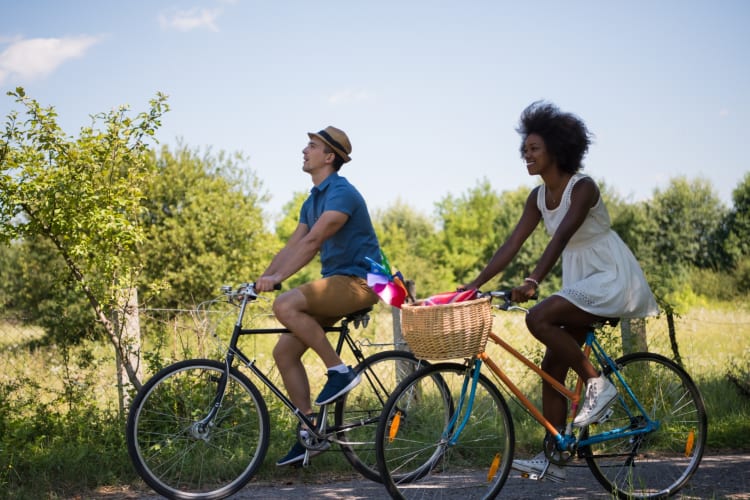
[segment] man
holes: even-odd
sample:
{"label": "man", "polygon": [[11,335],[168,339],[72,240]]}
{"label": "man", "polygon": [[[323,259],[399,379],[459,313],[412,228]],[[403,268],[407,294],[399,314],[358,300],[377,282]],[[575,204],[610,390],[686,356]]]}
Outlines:
{"label": "man", "polygon": [[[328,380],[315,402],[317,406],[331,403],[359,384],[359,378],[352,369],[344,364],[326,337],[323,326],[331,325],[349,313],[369,307],[378,302],[378,296],[367,286],[366,277],[370,266],[366,258],[380,261],[379,244],[363,197],[345,178],[338,175],[340,167],[350,160],[351,142],[342,130],[330,126],[316,133],[308,133],[309,141],[303,151],[303,170],[310,175],[314,186],[301,208],[299,224],[287,243],[256,282],[256,291],[269,291],[297,272],[320,252],[322,278],[302,285],[279,295],[272,306],[275,316],[292,334],[283,334],[274,348],[273,355],[291,401],[308,415],[313,414],[309,382],[301,357],[308,348],[312,349],[326,365]],[[297,463],[304,459],[306,449],[298,441],[286,456],[276,462],[279,466]]]}

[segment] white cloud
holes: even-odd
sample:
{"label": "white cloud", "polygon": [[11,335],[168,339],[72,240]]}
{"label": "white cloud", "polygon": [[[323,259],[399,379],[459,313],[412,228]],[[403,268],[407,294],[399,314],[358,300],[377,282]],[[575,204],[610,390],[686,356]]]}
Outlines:
{"label": "white cloud", "polygon": [[100,41],[100,37],[88,36],[78,36],[80,37],[23,39],[15,41],[0,54],[0,83],[10,76],[16,76],[24,80],[30,80],[44,78],[53,72],[61,65],[71,59],[82,57],[88,49]]}
{"label": "white cloud", "polygon": [[719,116],[722,117],[726,117],[730,115],[730,111],[728,109],[724,108],[719,111]]}
{"label": "white cloud", "polygon": [[173,29],[184,32],[202,28],[206,28],[212,31],[218,32],[219,30],[216,20],[222,13],[223,9],[205,9],[193,8],[188,10],[178,10],[163,13],[159,15],[159,22],[162,29]]}
{"label": "white cloud", "polygon": [[353,102],[358,102],[370,100],[373,97],[365,90],[356,90],[346,89],[329,96],[326,100],[331,104],[345,104]]}

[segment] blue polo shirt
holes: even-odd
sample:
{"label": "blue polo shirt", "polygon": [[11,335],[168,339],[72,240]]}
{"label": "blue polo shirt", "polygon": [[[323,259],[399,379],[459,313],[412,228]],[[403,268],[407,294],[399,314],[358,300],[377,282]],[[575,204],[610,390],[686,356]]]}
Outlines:
{"label": "blue polo shirt", "polygon": [[311,228],[323,212],[332,210],[342,212],[349,216],[348,220],[336,233],[323,243],[320,252],[322,266],[321,273],[323,277],[338,275],[351,275],[365,278],[370,268],[366,256],[380,263],[380,247],[363,197],[346,179],[334,172],[319,185],[312,188],[309,196],[302,205],[300,213],[300,222]]}

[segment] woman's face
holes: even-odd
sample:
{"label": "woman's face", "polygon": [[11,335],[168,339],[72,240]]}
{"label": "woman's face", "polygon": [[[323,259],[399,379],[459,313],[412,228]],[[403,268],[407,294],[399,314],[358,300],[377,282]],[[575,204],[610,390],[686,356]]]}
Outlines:
{"label": "woman's face", "polygon": [[548,153],[546,147],[544,140],[537,134],[533,133],[528,135],[524,142],[523,155],[529,175],[540,175],[551,168],[555,167],[555,162]]}

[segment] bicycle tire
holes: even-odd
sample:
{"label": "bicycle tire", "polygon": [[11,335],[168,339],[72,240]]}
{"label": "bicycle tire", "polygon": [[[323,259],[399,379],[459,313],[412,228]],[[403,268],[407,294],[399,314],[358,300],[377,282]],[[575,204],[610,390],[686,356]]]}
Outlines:
{"label": "bicycle tire", "polygon": [[[616,363],[621,374],[650,418],[660,423],[658,429],[650,433],[614,439],[583,447],[581,450],[594,476],[607,490],[622,499],[657,499],[669,497],[684,486],[698,468],[704,452],[707,435],[707,417],[703,400],[697,387],[686,371],[672,361],[660,355],[651,353],[633,353],[619,358]],[[623,393],[623,388],[616,377],[611,377],[621,395],[618,402],[613,407],[614,414],[605,422],[583,430],[582,437],[609,431],[618,428],[637,428],[644,418],[636,414],[631,399]]]}
{"label": "bicycle tire", "polygon": [[[506,401],[495,385],[484,374],[479,375],[473,406],[468,420],[455,443],[449,444],[449,440],[460,425],[466,408],[461,403],[461,390],[467,375],[474,371],[465,365],[456,363],[439,363],[420,369],[402,382],[385,405],[377,431],[377,458],[382,481],[393,499],[434,498],[494,498],[502,488],[510,472],[515,440],[513,422]],[[451,418],[458,412],[457,422]]]}
{"label": "bicycle tire", "polygon": [[147,382],[135,397],[128,416],[126,436],[130,459],[141,478],[158,493],[168,498],[185,499],[217,499],[224,498],[240,490],[251,478],[263,462],[269,443],[269,414],[262,396],[256,387],[236,368],[232,368],[221,405],[215,418],[207,427],[199,428],[198,421],[206,417],[214,404],[218,382],[225,372],[224,364],[211,360],[196,359],[179,362],[162,369]]}
{"label": "bicycle tire", "polygon": [[375,482],[381,482],[376,456],[375,438],[380,415],[386,402],[399,383],[406,377],[422,366],[426,366],[427,362],[418,360],[412,353],[407,351],[392,350],[374,354],[363,360],[354,370],[363,378],[360,384],[353,389],[337,402],[335,409],[335,425],[345,430],[338,433],[337,438],[343,442],[340,446],[348,462],[363,476]]}

